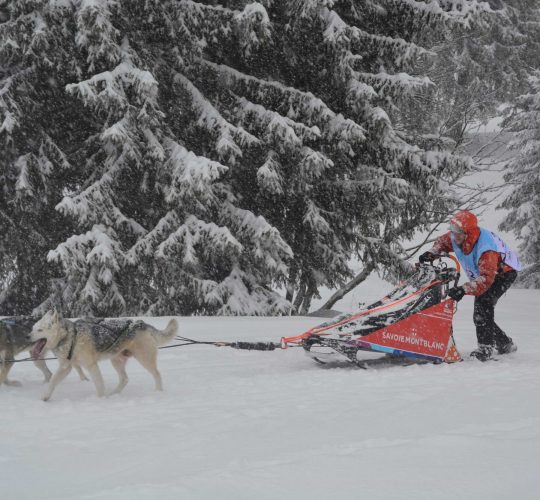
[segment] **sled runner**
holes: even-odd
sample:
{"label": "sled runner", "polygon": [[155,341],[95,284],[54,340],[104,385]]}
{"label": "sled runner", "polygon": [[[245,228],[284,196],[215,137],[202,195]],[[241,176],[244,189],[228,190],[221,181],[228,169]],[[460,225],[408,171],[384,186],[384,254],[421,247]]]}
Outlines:
{"label": "sled runner", "polygon": [[[307,354],[316,361],[323,364],[339,361],[345,361],[363,368],[381,364],[454,363],[462,359],[456,347],[452,334],[452,321],[456,308],[456,302],[446,295],[450,286],[459,280],[459,263],[452,257],[446,255],[456,263],[456,268],[448,267],[442,262],[437,265],[425,264],[420,265],[412,277],[401,284],[384,298],[369,306],[363,311],[352,315],[344,314],[309,330],[301,335],[282,338],[281,347],[285,348],[290,345],[301,345]],[[385,357],[374,359],[361,359],[364,352],[384,353]]]}

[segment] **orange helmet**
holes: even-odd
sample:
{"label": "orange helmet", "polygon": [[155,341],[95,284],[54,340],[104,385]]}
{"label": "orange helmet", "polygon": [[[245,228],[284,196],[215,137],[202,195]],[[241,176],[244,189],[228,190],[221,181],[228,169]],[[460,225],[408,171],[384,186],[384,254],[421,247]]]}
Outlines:
{"label": "orange helmet", "polygon": [[460,211],[451,219],[450,224],[450,229],[451,231],[459,233],[471,234],[474,230],[478,228],[478,221],[476,216],[472,213],[464,210],[465,211]]}

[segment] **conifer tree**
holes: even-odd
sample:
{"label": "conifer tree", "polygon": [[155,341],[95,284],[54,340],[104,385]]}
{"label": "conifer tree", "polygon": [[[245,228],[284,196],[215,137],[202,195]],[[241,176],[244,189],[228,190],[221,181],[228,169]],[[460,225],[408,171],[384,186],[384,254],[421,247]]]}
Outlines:
{"label": "conifer tree", "polygon": [[[10,134],[17,126],[9,111],[19,111],[18,120],[32,130],[36,119],[31,107],[20,109],[28,98],[21,85],[29,85],[26,74],[31,73],[40,86],[40,121],[48,122],[50,98],[58,91],[60,105],[82,119],[74,125],[68,113],[54,130],[58,144],[52,142],[65,170],[72,164],[70,176],[63,175],[47,202],[49,213],[56,207],[55,219],[72,222],[76,228],[48,240],[39,249],[42,264],[49,248],[48,261],[62,266],[63,278],[54,283],[53,292],[41,308],[57,305],[70,314],[93,314],[222,312],[232,314],[285,312],[289,305],[269,288],[284,272],[291,252],[276,230],[262,218],[242,208],[225,174],[245,147],[256,138],[227,122],[181,72],[190,59],[202,53],[203,39],[213,31],[227,32],[232,22],[239,25],[246,22],[227,15],[205,20],[204,27],[197,26],[198,6],[191,2],[136,1],[127,3],[82,0],[71,2],[3,2],[2,50],[10,69],[26,72],[6,106],[3,131]],[[23,145],[17,143],[3,170],[20,172],[13,182],[21,192],[31,192],[30,165],[24,164]],[[8,279],[13,253],[5,253],[5,275]],[[73,125],[77,137],[61,135]],[[19,273],[30,275],[32,266],[27,264]],[[198,127],[204,135],[189,139]],[[38,229],[45,234],[51,229],[47,223]],[[6,205],[10,205],[11,190],[6,189]],[[40,278],[38,282],[52,286],[50,280]],[[14,236],[15,246],[23,240]],[[46,217],[46,209],[38,209]]]}
{"label": "conifer tree", "polygon": [[58,274],[58,269],[48,264],[46,258],[48,250],[68,234],[71,228],[53,208],[61,198],[65,182],[73,174],[73,166],[67,150],[80,140],[81,115],[75,101],[65,94],[63,87],[70,79],[71,69],[68,64],[56,66],[59,60],[69,61],[66,49],[69,45],[67,22],[63,18],[62,9],[52,9],[46,13],[35,7],[39,2],[22,2],[1,1],[0,7],[0,231],[2,235],[0,246],[0,310],[2,314],[28,313],[45,297]]}
{"label": "conifer tree", "polygon": [[430,43],[434,56],[423,69],[435,84],[425,103],[432,109],[428,120],[412,115],[416,127],[431,134],[431,141],[440,140],[452,151],[464,151],[477,126],[500,114],[499,107],[515,99],[526,87],[532,61],[538,57],[538,0],[504,0],[484,2],[480,10],[464,22],[456,23],[452,29],[438,31]]}
{"label": "conifer tree", "polygon": [[509,165],[509,170],[505,175],[504,179],[513,188],[502,204],[502,208],[509,209],[509,213],[501,225],[501,229],[514,232],[520,241],[519,251],[522,261],[528,265],[520,278],[521,284],[530,288],[540,288],[540,72],[530,78],[530,91],[517,99],[515,111],[507,118],[507,124],[514,137],[511,146],[517,153]]}
{"label": "conifer tree", "polygon": [[[388,1],[384,10],[373,4],[361,5],[356,2],[297,1],[271,3],[268,18],[273,20],[271,38],[252,52],[253,65],[249,68],[233,67],[243,58],[234,53],[219,66],[206,64],[205,80],[226,81],[238,99],[230,113],[242,117],[244,126],[257,135],[265,128],[265,151],[258,156],[264,160],[255,177],[249,166],[244,177],[245,192],[258,185],[257,209],[285,236],[295,255],[290,267],[287,297],[301,313],[307,311],[311,300],[321,286],[335,287],[351,276],[349,261],[354,257],[369,265],[400,269],[403,265],[399,240],[411,236],[414,230],[433,221],[433,213],[452,202],[448,186],[468,168],[467,161],[447,154],[444,150],[416,140],[414,132],[400,126],[413,101],[433,85],[425,75],[415,74],[419,61],[432,55],[421,43],[427,39],[414,32],[421,25],[425,34],[466,20],[475,12],[446,11],[437,4],[428,9],[425,4],[413,2],[408,8]],[[271,86],[267,82],[269,72],[272,76]]]}

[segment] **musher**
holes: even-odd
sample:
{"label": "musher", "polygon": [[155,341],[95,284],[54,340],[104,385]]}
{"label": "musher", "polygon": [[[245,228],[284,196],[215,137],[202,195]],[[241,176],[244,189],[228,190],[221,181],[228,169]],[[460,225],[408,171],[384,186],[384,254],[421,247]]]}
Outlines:
{"label": "musher", "polygon": [[430,250],[419,256],[420,263],[431,262],[436,259],[438,254],[454,252],[462,265],[470,281],[461,286],[455,286],[448,291],[448,295],[458,302],[466,295],[475,295],[473,319],[476,329],[478,346],[470,355],[481,361],[486,361],[492,357],[494,346],[499,354],[506,354],[516,351],[517,347],[495,322],[494,309],[498,300],[512,285],[522,267],[516,254],[494,233],[478,226],[477,216],[468,211],[460,211],[450,220],[450,231],[439,237]]}

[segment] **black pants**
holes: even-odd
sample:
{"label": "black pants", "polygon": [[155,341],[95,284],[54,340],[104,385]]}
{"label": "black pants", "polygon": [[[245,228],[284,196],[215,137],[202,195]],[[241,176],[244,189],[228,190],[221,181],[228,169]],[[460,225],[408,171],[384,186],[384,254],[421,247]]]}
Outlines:
{"label": "black pants", "polygon": [[476,329],[477,339],[479,344],[502,346],[509,342],[509,338],[495,322],[494,315],[494,309],[500,297],[508,290],[515,280],[517,276],[517,271],[511,271],[498,274],[493,284],[483,295],[475,297],[473,318]]}

